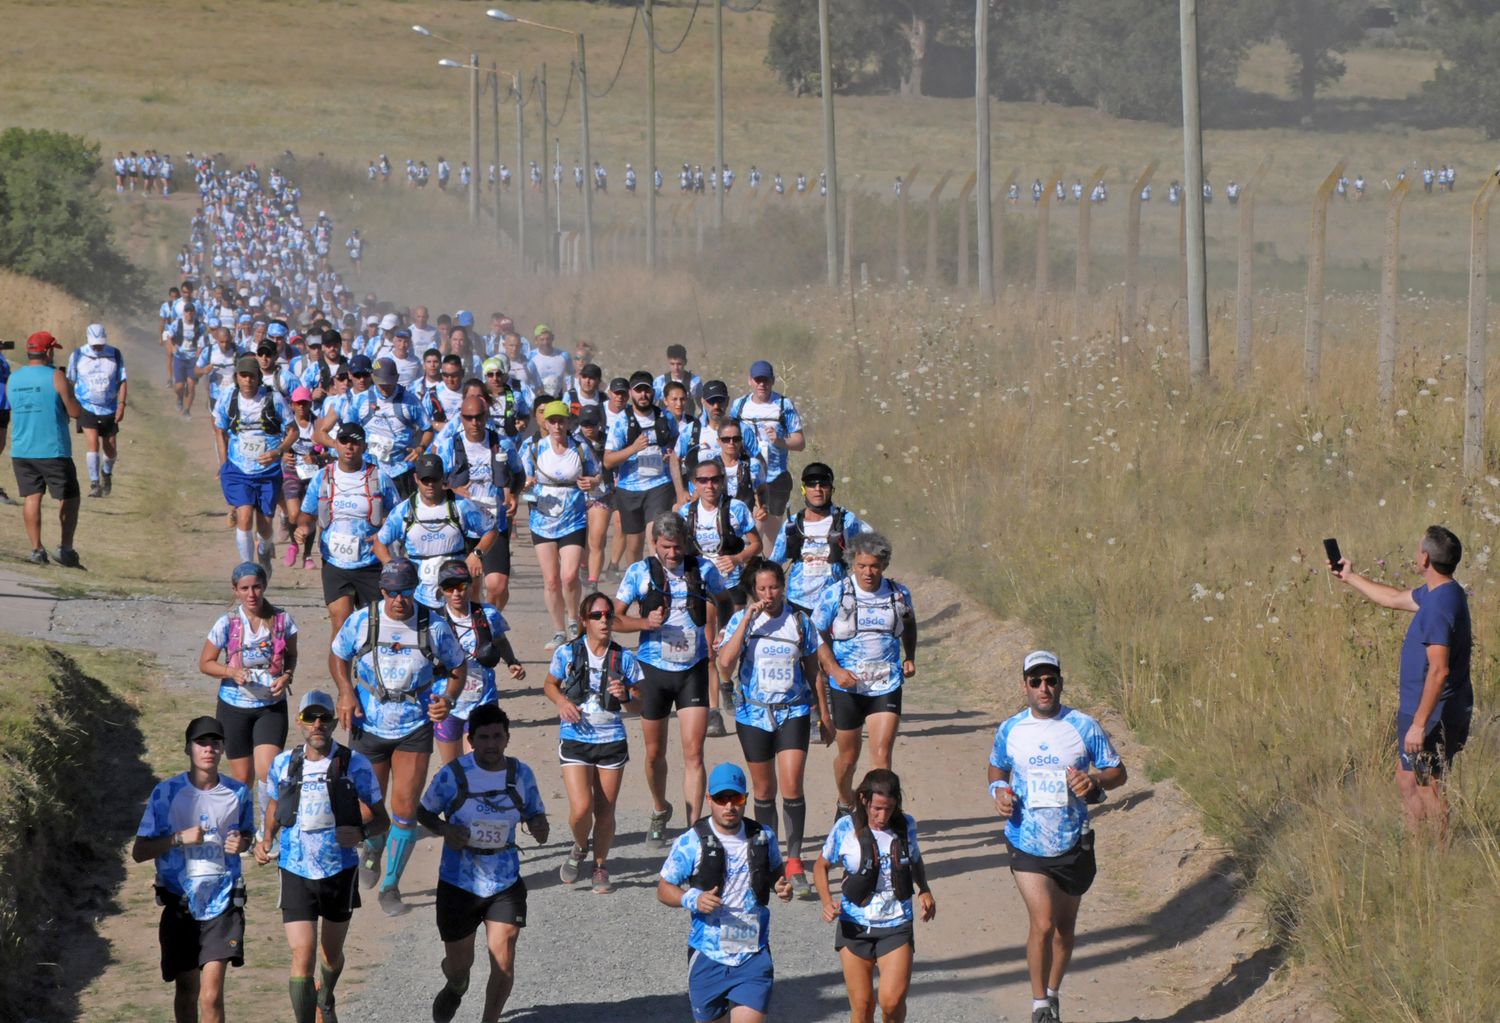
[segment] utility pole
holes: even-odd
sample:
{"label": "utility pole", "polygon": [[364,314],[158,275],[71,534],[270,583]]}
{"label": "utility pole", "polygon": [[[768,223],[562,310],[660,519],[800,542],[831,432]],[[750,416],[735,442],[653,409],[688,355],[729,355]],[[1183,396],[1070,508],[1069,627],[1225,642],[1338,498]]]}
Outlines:
{"label": "utility pole", "polygon": [[646,241],[646,255],[648,269],[655,270],[658,262],[657,245],[657,196],[655,183],[657,167],[655,99],[655,61],[656,49],[653,18],[653,0],[644,0],[643,7],[644,26],[647,40],[647,91],[646,96],[647,118],[647,158],[649,181],[647,196]]}
{"label": "utility pole", "polygon": [[[976,118],[976,150],[978,245],[978,274],[980,303],[993,304],[994,296],[991,171],[991,144],[989,98],[989,71],[987,47],[988,0],[976,0],[975,28]],[[966,270],[968,254],[965,250],[959,254]],[[960,213],[966,222],[967,210],[961,208]]]}
{"label": "utility pole", "polygon": [[526,213],[526,191],[530,187],[528,170],[525,162],[524,127],[524,90],[519,71],[512,73],[512,88],[515,94],[516,114],[516,153],[517,167],[515,173],[523,176],[517,184],[517,248],[520,270],[524,274],[526,270],[526,252],[525,235]]}
{"label": "utility pole", "polygon": [[[564,190],[559,186],[555,207],[555,221],[556,237],[561,239],[563,231],[563,200]],[[560,164],[561,160],[560,139],[553,139],[555,163]]]}
{"label": "utility pole", "polygon": [[585,61],[585,42],[582,32],[576,34],[577,44],[577,72],[580,95],[581,129],[583,150],[583,162],[585,174],[583,204],[585,267],[591,273],[594,268],[593,220],[592,216],[594,183],[590,141],[589,118],[589,89]]}
{"label": "utility pole", "polygon": [[1194,383],[1206,383],[1209,375],[1209,355],[1207,323],[1206,258],[1203,194],[1202,134],[1199,97],[1197,0],[1180,0],[1180,25],[1184,159],[1184,177],[1187,194],[1183,197],[1186,220],[1186,249],[1188,346],[1191,375]]}
{"label": "utility pole", "polygon": [[[500,162],[500,132],[501,128],[500,117],[499,74],[496,66],[493,62],[489,74],[489,82],[492,92],[493,161],[497,177],[494,193],[496,236],[497,243],[502,239],[500,188],[498,177],[498,169]],[[479,170],[476,166],[474,170],[474,179],[477,183],[480,179]]]}
{"label": "utility pole", "polygon": [[479,112],[480,90],[480,68],[478,54],[472,51],[469,55],[470,83],[470,136],[469,161],[471,170],[468,191],[469,220],[471,224],[477,224],[479,219],[479,194],[476,184],[479,168]]}
{"label": "utility pole", "polygon": [[830,39],[829,28],[828,0],[818,0],[818,10],[820,41],[820,56],[825,162],[825,168],[828,178],[828,191],[825,200],[825,219],[827,281],[829,288],[838,288],[838,246],[837,179]]}
{"label": "utility pole", "polygon": [[715,136],[715,159],[720,179],[715,190],[715,231],[722,234],[725,218],[725,195],[724,180],[725,146],[724,83],[723,21],[723,0],[714,0],[714,44]]}
{"label": "utility pole", "polygon": [[[545,61],[540,67],[539,91],[541,122],[541,138],[540,153],[543,163],[541,195],[542,199],[542,224],[547,241],[545,249],[546,263],[549,272],[554,271],[556,267],[554,256],[556,245],[555,235],[548,226],[549,214],[549,183],[552,176],[552,168],[545,165],[548,142],[547,87],[546,68]],[[561,201],[561,182],[558,182],[558,192],[557,201]]]}

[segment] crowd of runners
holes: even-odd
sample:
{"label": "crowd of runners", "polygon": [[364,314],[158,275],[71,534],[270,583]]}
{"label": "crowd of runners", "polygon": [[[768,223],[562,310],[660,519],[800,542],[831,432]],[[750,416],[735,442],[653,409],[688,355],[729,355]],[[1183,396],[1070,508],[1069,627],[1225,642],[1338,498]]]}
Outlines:
{"label": "crowd of runners", "polygon": [[[657,368],[604,367],[587,343],[563,346],[545,323],[523,336],[506,313],[442,315],[353,300],[317,247],[333,228],[324,215],[302,224],[294,188],[281,175],[202,168],[186,278],[160,310],[165,369],[184,421],[205,386],[234,561],[231,609],[206,627],[198,665],[218,693],[184,732],[187,769],[154,789],[132,855],[156,863],[163,979],[176,985],[177,1019],[222,1020],[225,972],[244,962],[244,856],[279,869],[294,1021],[333,1023],[345,939],[364,890],[391,917],[409,913],[402,882],[421,831],[442,837],[435,915],[444,958],[431,1018],[450,1021],[466,999],[481,925],[490,967],[479,1019],[499,1020],[514,978],[516,944],[527,920],[521,848],[551,841],[548,811],[532,768],[510,754],[506,688],[528,677],[521,658],[547,655],[543,692],[556,708],[560,770],[568,804],[562,882],[609,896],[617,803],[632,755],[639,756],[651,802],[644,842],[663,853],[658,901],[688,911],[689,995],[694,1019],[751,1023],[769,1012],[773,974],[768,927],[772,901],[815,900],[831,928],[855,1020],[904,1020],[917,920],[937,910],[893,758],[906,687],[918,671],[918,612],[909,589],[890,577],[891,542],[836,501],[834,468],[795,457],[807,447],[806,424],[767,359],[749,358],[741,380],[701,379],[678,344]],[[1095,876],[1088,807],[1126,779],[1118,757],[1095,721],[1063,704],[1059,658],[1039,649],[1011,669],[1026,707],[997,730],[987,778],[1030,918],[1028,949],[1035,1023],[1056,1023],[1079,901]],[[66,498],[47,464],[22,476],[42,432],[73,417],[89,434],[91,495],[110,495],[127,396],[123,355],[96,324],[59,373],[54,337],[38,331],[9,387],[28,458],[16,457],[23,499]],[[332,648],[326,668],[299,658],[300,623],[273,597],[277,572],[319,571]],[[505,620],[513,555],[537,559],[551,634],[516,635]],[[803,786],[815,743],[829,747],[837,804],[810,814]],[[727,735],[730,720],[740,753],[709,768],[706,740]],[[639,717],[643,749],[631,750],[625,718]],[[674,720],[679,756],[666,755]]]}

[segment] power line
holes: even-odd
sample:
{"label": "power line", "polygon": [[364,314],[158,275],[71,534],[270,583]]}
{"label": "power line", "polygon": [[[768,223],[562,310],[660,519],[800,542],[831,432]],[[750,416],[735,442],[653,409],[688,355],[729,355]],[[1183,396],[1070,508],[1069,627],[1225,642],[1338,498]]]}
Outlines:
{"label": "power line", "polygon": [[622,71],[632,43],[635,29],[640,17],[640,7],[636,6],[635,11],[630,29],[627,37],[627,41],[618,66],[608,86],[601,92],[596,92],[590,89],[588,94],[594,98],[599,99],[608,95],[615,85]]}
{"label": "power line", "polygon": [[570,62],[570,72],[567,89],[564,99],[562,107],[555,121],[549,117],[547,120],[548,125],[555,128],[560,126],[566,114],[574,83],[576,76],[576,62]]}
{"label": "power line", "polygon": [[746,7],[739,7],[725,0],[720,0],[726,9],[739,13],[749,13],[755,10],[761,6],[762,0],[758,0]]}
{"label": "power line", "polygon": [[650,28],[647,29],[648,38],[655,49],[665,55],[670,55],[680,50],[692,28],[701,0],[694,0],[694,5],[687,25],[678,43],[670,48],[664,48],[657,44],[654,34],[654,30]]}

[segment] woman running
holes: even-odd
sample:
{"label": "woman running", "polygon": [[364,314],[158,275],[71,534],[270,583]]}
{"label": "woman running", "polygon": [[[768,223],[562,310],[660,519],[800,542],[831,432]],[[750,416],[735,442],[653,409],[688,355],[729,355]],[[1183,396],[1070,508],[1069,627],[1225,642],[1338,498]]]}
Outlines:
{"label": "woman running", "polygon": [[[925,923],[935,918],[936,904],[928,886],[918,844],[916,820],[903,812],[900,779],[893,771],[876,768],[866,774],[859,786],[852,812],[836,822],[815,865],[814,874],[825,921],[836,923],[835,949],[839,951],[850,1004],[852,1023],[873,1023],[877,999],[884,1023],[904,1023],[914,955],[914,915],[912,901],[915,894]],[[833,900],[828,876],[831,865],[839,865],[845,874],[839,904]],[[877,968],[879,972],[878,988],[873,987]]]}
{"label": "woman running", "polygon": [[310,570],[314,567],[311,552],[316,536],[316,529],[297,530],[301,504],[306,492],[306,482],[317,474],[322,447],[315,444],[313,436],[316,425],[311,391],[306,386],[298,386],[292,391],[290,399],[293,417],[291,429],[297,438],[283,459],[283,477],[282,494],[285,518],[284,525],[287,541],[285,564],[288,568],[296,566],[300,549],[303,569]]}
{"label": "woman running", "polygon": [[522,681],[526,675],[525,668],[515,654],[508,637],[509,625],[493,605],[470,601],[473,578],[467,564],[459,559],[449,559],[440,566],[438,588],[444,601],[443,614],[467,656],[465,682],[449,715],[434,725],[434,737],[442,765],[450,763],[464,751],[465,728],[471,712],[482,704],[498,702],[499,697],[495,667],[503,660],[513,681]]}
{"label": "woman running", "polygon": [[799,899],[811,892],[800,857],[806,814],[803,780],[810,739],[811,715],[816,708],[824,744],[831,743],[833,734],[825,688],[818,685],[817,653],[823,641],[806,614],[791,607],[785,600],[785,578],[780,565],[762,561],[748,577],[751,605],[729,618],[719,643],[718,660],[721,677],[738,682],[740,696],[735,711],[737,735],[751,776],[755,821],[773,829],[776,822],[776,798],[779,790],[782,800],[785,873]]}
{"label": "woman running", "polygon": [[[586,496],[587,520],[587,558],[586,573],[589,586],[597,586],[602,573],[610,521],[613,510],[612,473],[605,469],[598,484]],[[586,406],[580,413],[577,435],[589,448],[602,467],[605,438],[604,415],[601,406]]]}
{"label": "woman running", "polygon": [[601,467],[589,448],[568,436],[567,427],[570,411],[565,403],[554,400],[541,408],[547,432],[523,445],[522,458],[534,502],[530,511],[529,528],[543,578],[545,602],[556,631],[544,649],[550,653],[579,635],[579,623],[565,618],[565,609],[576,608],[582,592],[579,574],[587,538],[586,497],[599,482]]}
{"label": "woman running", "polygon": [[560,723],[559,759],[569,800],[573,846],[558,874],[565,885],[577,882],[585,855],[593,851],[592,890],[599,895],[614,891],[605,863],[616,832],[616,804],[629,754],[621,710],[639,710],[639,689],[644,676],[633,653],[612,640],[615,612],[612,600],[604,593],[593,592],[584,597],[578,609],[584,635],[554,652],[544,684],[545,695],[557,706]]}
{"label": "woman running", "polygon": [[243,562],[232,571],[231,582],[238,606],[217,619],[201,649],[199,671],[220,681],[216,715],[224,729],[224,749],[231,775],[255,792],[257,837],[264,831],[264,811],[268,796],[265,783],[272,762],[285,744],[289,726],[287,702],[297,662],[297,628],[290,613],[271,604],[265,597],[268,579],[264,568],[253,562]]}

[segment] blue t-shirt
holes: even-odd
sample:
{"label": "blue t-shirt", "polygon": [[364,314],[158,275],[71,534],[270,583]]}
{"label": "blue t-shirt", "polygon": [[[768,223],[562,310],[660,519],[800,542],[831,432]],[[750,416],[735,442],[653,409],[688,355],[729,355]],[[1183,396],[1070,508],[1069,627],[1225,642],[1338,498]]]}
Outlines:
{"label": "blue t-shirt", "polygon": [[118,410],[118,391],[127,378],[123,355],[116,347],[105,345],[98,349],[86,344],[72,353],[69,358],[67,377],[73,383],[75,396],[84,409],[97,416],[114,416]]}
{"label": "blue t-shirt", "polygon": [[[834,559],[831,555],[830,537],[834,521],[831,514],[818,522],[804,521],[802,526],[803,538],[800,558],[787,567],[787,600],[811,611],[817,607],[824,587],[845,577],[847,570],[842,556]],[[772,549],[770,560],[785,563],[788,559],[788,539],[797,527],[798,514],[789,517],[782,525]],[[853,536],[868,531],[869,527],[851,512],[844,510],[842,522],[845,547]]]}
{"label": "blue t-shirt", "polygon": [[[749,845],[743,824],[736,835],[726,835],[715,828],[716,838],[724,848],[725,868],[720,907],[711,914],[692,910],[689,946],[716,962],[728,966],[741,965],[767,946],[770,917],[768,908],[759,903],[750,885]],[[690,828],[676,839],[660,872],[660,877],[671,884],[686,887],[697,868],[702,846],[696,829]],[[773,878],[782,866],[782,860],[775,834],[768,828],[761,828],[769,847],[768,862]]]}
{"label": "blue t-shirt", "polygon": [[[702,507],[701,499],[684,505],[677,514],[686,521],[696,506],[696,521],[694,527],[694,537],[699,553],[708,558],[717,558],[721,552],[721,540],[719,532],[719,512],[717,508],[709,510]],[[735,536],[742,538],[756,529],[749,507],[738,499],[720,498],[729,502],[729,525]],[[733,587],[739,582],[744,566],[736,564],[724,578],[726,586]]]}
{"label": "blue t-shirt", "polygon": [[[382,739],[399,739],[421,727],[428,720],[427,711],[437,675],[433,662],[422,656],[418,643],[417,619],[423,612],[420,608],[407,620],[395,623],[383,613],[383,600],[373,613],[380,614],[379,647],[355,657],[356,651],[365,645],[372,607],[359,608],[347,619],[332,643],[331,653],[350,664],[350,675],[361,707],[355,725]],[[437,614],[429,614],[429,640],[434,661],[444,669],[443,676],[463,663],[466,656],[447,621]],[[382,687],[391,699],[381,700]]]}
{"label": "blue t-shirt", "polygon": [[[840,917],[864,930],[879,928],[893,928],[911,924],[913,920],[912,899],[898,900],[895,895],[892,880],[891,848],[894,840],[893,831],[871,829],[880,859],[879,874],[873,894],[865,905],[860,906],[840,896]],[[829,864],[839,866],[848,874],[858,871],[861,864],[861,852],[852,817],[845,815],[837,820],[823,845],[822,856]],[[915,819],[903,813],[904,838],[908,862],[915,863],[921,860]]]}
{"label": "blue t-shirt", "polygon": [[1027,708],[999,725],[989,761],[991,766],[1010,772],[1010,785],[1016,797],[1014,811],[1004,827],[1008,844],[1034,856],[1058,856],[1074,848],[1089,817],[1088,805],[1071,792],[1066,779],[1067,768],[1085,771],[1091,766],[1103,769],[1119,766],[1120,760],[1104,730],[1089,715],[1063,705],[1052,718],[1036,718]]}
{"label": "blue t-shirt", "polygon": [[[579,706],[582,713],[580,721],[575,724],[564,721],[560,722],[560,739],[595,744],[626,741],[626,733],[620,711],[604,710],[600,703],[601,677],[609,652],[597,658],[590,650],[587,655],[589,661],[588,680],[589,695]],[[579,644],[575,642],[558,647],[553,653],[548,671],[549,675],[563,683],[564,690],[574,659],[574,648]],[[643,682],[643,674],[633,652],[622,648],[619,652],[618,672],[623,678],[628,691]],[[587,650],[586,640],[582,649]]]}
{"label": "blue t-shirt", "polygon": [[572,441],[561,455],[556,452],[550,438],[535,438],[523,444],[521,459],[526,477],[533,481],[531,496],[533,500],[528,523],[532,536],[546,540],[555,540],[587,528],[587,496],[576,487],[579,476],[600,477],[602,469],[589,445]]}
{"label": "blue t-shirt", "polygon": [[[468,616],[455,621],[445,604],[443,612],[468,658],[465,665],[466,673],[464,686],[452,711],[455,717],[465,721],[474,708],[482,704],[498,701],[498,693],[496,669],[482,665],[472,657],[476,647],[476,640],[472,621]],[[492,605],[485,603],[470,603],[471,612],[477,608],[483,614],[491,634],[496,641],[509,630],[508,623]]]}
{"label": "blue t-shirt", "polygon": [[[327,757],[317,761],[304,759],[297,819],[291,827],[279,830],[279,867],[309,880],[330,877],[357,865],[358,850],[340,846],[336,840],[335,823],[327,782],[327,775],[338,748],[335,744]],[[357,751],[350,751],[347,777],[352,780],[361,802],[370,807],[378,805],[383,797],[369,758]],[[287,782],[293,751],[288,749],[274,758],[267,781],[269,799],[280,801],[289,788]]]}
{"label": "blue t-shirt", "polygon": [[[855,674],[859,681],[853,692],[863,695],[883,695],[900,687],[904,679],[902,668],[904,657],[902,638],[907,617],[913,613],[911,594],[905,586],[884,578],[874,592],[865,592],[851,576],[825,587],[813,612],[813,621],[818,630],[830,635],[833,655],[841,666]],[[845,690],[831,677],[828,682],[835,689]]]}
{"label": "blue t-shirt", "polygon": [[[213,416],[214,426],[225,433],[229,463],[244,475],[256,477],[282,476],[283,469],[279,457],[264,466],[259,461],[260,457],[279,448],[292,424],[292,413],[286,399],[263,384],[255,396],[247,398],[234,387],[224,388],[215,405]],[[236,404],[237,395],[237,423],[231,423],[231,406]],[[271,411],[269,418],[263,411],[269,403]],[[276,433],[267,429],[267,425],[275,425]]]}
{"label": "blue t-shirt", "polygon": [[1449,673],[1438,702],[1428,723],[1429,730],[1436,727],[1447,710],[1464,711],[1472,708],[1473,698],[1470,674],[1472,644],[1471,623],[1466,592],[1455,580],[1430,589],[1425,584],[1411,591],[1418,608],[1405,634],[1400,656],[1399,679],[1399,713],[1404,716],[1414,715],[1421,700],[1427,669],[1426,647],[1430,645],[1447,646],[1449,653]]}
{"label": "blue t-shirt", "polygon": [[378,387],[373,386],[362,392],[350,392],[338,409],[341,422],[358,422],[366,428],[368,452],[389,476],[395,477],[411,470],[408,455],[421,435],[433,426],[424,402],[410,390],[398,384],[390,396],[381,394]]}
{"label": "blue t-shirt", "polygon": [[[802,666],[803,657],[815,655],[823,640],[807,615],[784,603],[782,614],[774,619],[762,612],[751,625],[744,642],[740,666],[736,678],[742,696],[735,710],[736,722],[741,726],[773,731],[788,720],[809,715],[815,700]],[[737,631],[748,610],[742,609],[731,616],[720,636],[720,645]]]}
{"label": "blue t-shirt", "polygon": [[470,844],[478,849],[455,850],[443,843],[439,872],[439,879],[485,899],[514,885],[519,879],[519,856],[515,842],[518,823],[546,812],[531,767],[517,760],[515,784],[523,806],[517,808],[507,796],[507,771],[503,768],[493,772],[480,769],[472,752],[454,762],[463,765],[469,797],[450,817],[446,813],[459,788],[453,764],[443,766],[434,777],[420,800],[423,808],[470,830]]}
{"label": "blue t-shirt", "polygon": [[[670,611],[661,628],[641,630],[636,656],[646,664],[666,671],[686,671],[707,657],[706,629],[692,621],[687,604],[689,594],[684,560],[674,570],[663,568],[671,599]],[[647,560],[630,565],[621,580],[616,596],[620,603],[627,606],[638,601],[653,589]],[[702,558],[698,560],[704,592],[692,595],[707,600],[728,588],[712,563]]]}
{"label": "blue t-shirt", "polygon": [[[231,622],[237,618],[239,622],[242,666],[250,670],[248,682],[242,686],[229,679],[220,680],[218,696],[226,705],[247,709],[256,709],[286,702],[285,693],[274,699],[269,688],[274,677],[271,671],[274,655],[273,623],[267,621],[259,631],[252,631],[244,609],[240,607],[218,618],[206,637],[209,643],[225,653],[227,665]],[[284,640],[298,633],[290,612],[284,611]]]}
{"label": "blue t-shirt", "polygon": [[730,417],[741,422],[743,432],[757,432],[757,450],[766,464],[766,480],[774,481],[787,471],[789,453],[787,449],[771,443],[766,434],[774,431],[774,437],[783,441],[792,434],[803,432],[803,423],[794,403],[783,395],[772,391],[767,402],[762,403],[755,400],[753,395],[744,395],[732,402],[728,411]]}
{"label": "blue t-shirt", "polygon": [[217,785],[205,791],[193,786],[186,772],[158,783],[152,791],[136,834],[143,838],[162,838],[200,824],[205,832],[203,843],[172,848],[156,858],[156,883],[183,899],[193,918],[204,922],[223,914],[230,906],[232,888],[241,874],[241,854],[226,854],[223,846],[229,832],[237,831],[248,844],[255,834],[254,804],[247,787],[228,775],[220,774]]}
{"label": "blue t-shirt", "polygon": [[[479,442],[469,441],[460,427],[453,429],[445,428],[434,442],[432,449],[443,462],[450,487],[467,486],[469,498],[494,519],[496,531],[504,532],[510,527],[502,489],[496,487],[495,472],[498,464],[510,479],[503,481],[505,490],[510,490],[509,481],[523,479],[527,471],[514,444],[501,430],[488,430]],[[468,471],[459,478],[455,473],[461,445]],[[460,423],[457,414],[450,417],[450,424]]]}
{"label": "blue t-shirt", "polygon": [[324,561],[336,568],[351,570],[374,565],[378,561],[372,542],[380,528],[372,519],[372,504],[380,505],[380,515],[388,517],[401,500],[388,476],[375,465],[368,463],[359,471],[353,473],[343,472],[336,463],[320,468],[308,484],[299,511],[317,517],[324,500],[331,506],[329,526],[320,530],[320,550]]}
{"label": "blue t-shirt", "polygon": [[[629,446],[629,423],[633,418],[647,438],[647,445],[614,468],[616,489],[637,492],[647,491],[672,482],[667,466],[667,456],[674,450],[679,434],[678,424],[670,412],[657,408],[653,414],[643,416],[631,405],[610,425],[606,437],[606,452],[621,451]],[[657,430],[655,424],[658,416],[665,417],[667,444],[661,445],[656,444]]]}
{"label": "blue t-shirt", "polygon": [[440,608],[443,602],[437,584],[441,563],[454,558],[462,559],[493,526],[492,520],[476,505],[464,498],[452,496],[436,505],[428,505],[416,494],[394,508],[381,527],[377,538],[388,547],[400,541],[407,557],[417,564],[420,580],[416,595],[417,601],[431,608]]}

